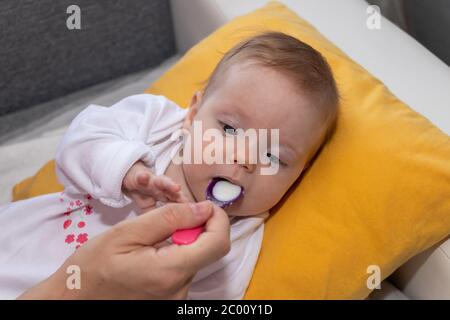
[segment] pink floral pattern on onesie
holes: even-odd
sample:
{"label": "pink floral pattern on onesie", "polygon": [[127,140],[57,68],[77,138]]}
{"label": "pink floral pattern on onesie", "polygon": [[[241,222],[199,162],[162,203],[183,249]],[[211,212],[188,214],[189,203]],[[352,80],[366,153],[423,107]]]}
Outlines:
{"label": "pink floral pattern on onesie", "polygon": [[77,249],[89,240],[89,235],[86,231],[87,221],[87,217],[93,213],[93,208],[89,201],[93,198],[88,194],[83,196],[82,200],[78,199],[74,199],[70,197],[63,192],[60,192],[59,202],[66,204],[66,210],[63,214],[62,230],[65,232],[64,242],[69,246],[75,249]]}

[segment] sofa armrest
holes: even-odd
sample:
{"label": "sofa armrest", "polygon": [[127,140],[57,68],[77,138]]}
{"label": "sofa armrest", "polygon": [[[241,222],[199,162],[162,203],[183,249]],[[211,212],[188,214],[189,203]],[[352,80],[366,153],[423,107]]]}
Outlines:
{"label": "sofa armrest", "polygon": [[390,281],[406,295],[412,299],[450,299],[450,238],[448,238],[411,259],[403,265],[390,277]]}

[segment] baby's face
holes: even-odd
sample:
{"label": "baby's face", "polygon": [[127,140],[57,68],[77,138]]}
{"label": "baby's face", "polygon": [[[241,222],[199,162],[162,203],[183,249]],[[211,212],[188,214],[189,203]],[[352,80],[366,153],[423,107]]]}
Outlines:
{"label": "baby's face", "polygon": [[[267,139],[269,145],[267,153],[278,149],[278,158],[271,156],[272,166],[279,168],[274,175],[261,175],[261,169],[269,167],[269,164],[256,163],[250,163],[249,153],[253,151],[247,142],[243,148],[236,147],[228,155],[228,164],[192,164],[183,163],[183,169],[186,181],[197,201],[204,200],[206,188],[213,177],[223,177],[243,187],[246,195],[226,209],[227,213],[234,216],[255,215],[269,210],[280,200],[305,167],[308,158],[320,142],[324,129],[320,116],[314,109],[309,99],[295,88],[290,79],[276,70],[247,62],[233,65],[218,79],[216,84],[204,99],[200,92],[194,96],[184,126],[193,135],[192,121],[201,121],[203,131],[210,129],[218,130],[224,139],[237,139],[236,135],[224,132],[228,129],[265,129],[269,132],[273,129],[279,129],[279,146],[270,146],[271,138]],[[202,143],[204,149],[212,141]]]}

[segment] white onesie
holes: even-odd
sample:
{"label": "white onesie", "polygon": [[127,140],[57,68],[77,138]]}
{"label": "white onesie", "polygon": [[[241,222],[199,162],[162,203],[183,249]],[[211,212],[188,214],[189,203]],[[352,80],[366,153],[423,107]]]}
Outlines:
{"label": "white onesie", "polygon": [[[144,94],[126,98],[109,108],[95,105],[90,105],[74,119],[59,145],[56,158],[58,180],[65,186],[64,192],[50,194],[16,202],[0,207],[0,299],[13,299],[54,273],[79,246],[122,220],[137,216],[135,204],[121,192],[122,181],[129,168],[138,160],[142,160],[158,175],[164,174],[175,151],[181,147],[181,143],[170,140],[171,134],[181,127],[187,112],[163,96]],[[241,299],[249,283],[260,251],[266,214],[231,220],[231,250],[226,256],[201,270],[196,274],[188,294],[188,299]]]}

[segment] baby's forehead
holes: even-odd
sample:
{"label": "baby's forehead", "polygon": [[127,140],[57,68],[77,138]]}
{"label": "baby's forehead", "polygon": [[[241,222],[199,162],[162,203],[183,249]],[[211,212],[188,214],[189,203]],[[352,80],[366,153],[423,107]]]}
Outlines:
{"label": "baby's forehead", "polygon": [[223,95],[221,99],[238,100],[236,103],[250,102],[255,101],[260,103],[266,101],[276,106],[282,103],[293,108],[296,106],[289,102],[294,102],[299,99],[306,100],[310,95],[292,76],[274,67],[271,67],[252,62],[240,62],[233,65],[223,67],[215,76],[212,80],[215,86],[211,86],[211,91],[215,91]]}
{"label": "baby's forehead", "polygon": [[313,113],[317,113],[317,108],[314,107],[314,101],[300,90],[279,83],[273,86],[267,87],[267,81],[256,79],[250,87],[232,86],[222,91],[223,94],[219,95],[217,101],[222,104],[230,112],[234,112],[243,117],[260,126],[271,128],[272,127],[285,127],[285,128],[301,126],[310,118]]}
{"label": "baby's forehead", "polygon": [[214,102],[228,113],[235,113],[237,117],[243,118],[257,128],[278,128],[281,132],[302,134],[302,128],[313,129],[317,127],[319,118],[318,109],[313,98],[287,75],[274,68],[253,63],[245,63],[239,62],[227,68],[213,89]]}

